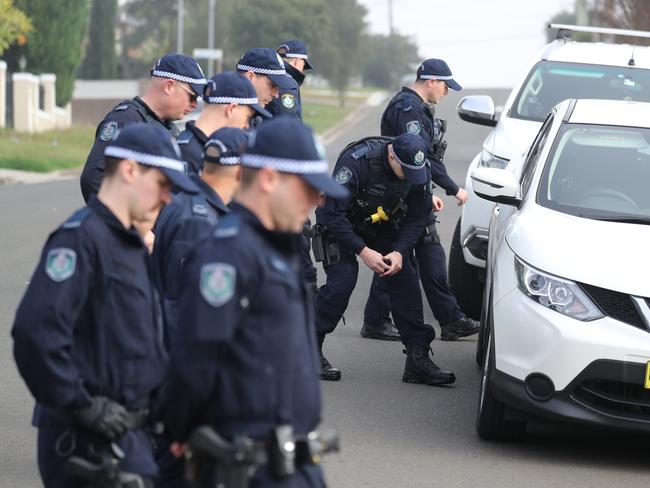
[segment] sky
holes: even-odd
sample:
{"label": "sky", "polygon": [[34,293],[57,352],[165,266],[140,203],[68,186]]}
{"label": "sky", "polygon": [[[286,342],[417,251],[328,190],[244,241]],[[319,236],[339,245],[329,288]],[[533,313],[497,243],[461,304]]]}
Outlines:
{"label": "sky", "polygon": [[[471,88],[512,87],[525,75],[537,52],[546,43],[545,26],[553,15],[563,10],[573,11],[574,0],[393,0],[393,24],[396,32],[414,38],[422,58],[442,58],[448,63],[456,80],[464,87]],[[370,32],[387,34],[389,30],[388,13],[388,0],[357,0],[370,11],[366,18]]]}

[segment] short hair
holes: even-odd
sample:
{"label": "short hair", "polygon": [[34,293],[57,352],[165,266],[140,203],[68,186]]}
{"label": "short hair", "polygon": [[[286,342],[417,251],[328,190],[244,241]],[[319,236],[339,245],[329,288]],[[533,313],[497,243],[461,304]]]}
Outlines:
{"label": "short hair", "polygon": [[123,159],[107,156],[104,159],[104,176],[112,176],[116,171],[119,164]]}
{"label": "short hair", "polygon": [[242,168],[240,188],[244,189],[250,187],[257,177],[258,171],[259,173],[259,168],[254,168],[243,166]]}

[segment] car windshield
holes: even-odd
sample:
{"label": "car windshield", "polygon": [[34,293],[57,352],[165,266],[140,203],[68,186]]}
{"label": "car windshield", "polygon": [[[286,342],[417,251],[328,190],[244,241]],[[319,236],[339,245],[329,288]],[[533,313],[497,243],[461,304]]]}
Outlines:
{"label": "car windshield", "polygon": [[540,205],[573,215],[588,218],[629,222],[650,223],[650,129],[573,124],[566,124],[561,128],[544,168],[536,200]]}
{"label": "car windshield", "polygon": [[546,116],[557,103],[570,98],[582,98],[645,101],[650,101],[650,70],[634,68],[559,62],[541,61],[532,70],[512,106],[509,116],[515,118],[539,121],[543,121]]}

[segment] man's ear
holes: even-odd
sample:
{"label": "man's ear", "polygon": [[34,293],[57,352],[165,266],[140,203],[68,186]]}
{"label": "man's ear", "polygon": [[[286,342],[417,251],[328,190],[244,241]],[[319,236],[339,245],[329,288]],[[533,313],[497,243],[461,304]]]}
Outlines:
{"label": "man's ear", "polygon": [[169,95],[173,92],[175,83],[173,80],[168,79],[167,78],[163,84],[163,92],[167,95]]}
{"label": "man's ear", "polygon": [[234,111],[238,105],[234,103],[229,103],[226,107],[225,112],[226,118],[231,118],[233,114]]}
{"label": "man's ear", "polygon": [[250,80],[252,82],[256,74],[251,71],[246,71],[245,73],[244,71],[244,76]]}
{"label": "man's ear", "polygon": [[136,174],[138,171],[138,163],[134,160],[128,159],[121,162],[118,167],[118,172],[123,182],[131,184],[135,179],[137,175]]}
{"label": "man's ear", "polygon": [[273,169],[267,168],[260,168],[258,175],[259,182],[260,188],[263,192],[268,194],[274,191],[280,176],[279,172]]}

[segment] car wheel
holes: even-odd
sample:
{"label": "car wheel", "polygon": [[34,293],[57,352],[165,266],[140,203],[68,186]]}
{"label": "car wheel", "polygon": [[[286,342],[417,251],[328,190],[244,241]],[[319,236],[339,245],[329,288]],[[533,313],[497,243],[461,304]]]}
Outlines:
{"label": "car wheel", "polygon": [[488,286],[486,283],[486,295],[484,299],[480,321],[480,326],[478,334],[476,350],[476,356],[475,356],[477,365],[481,368],[483,367],[485,359],[488,336],[487,330],[489,329],[487,318],[487,313],[491,303],[491,289],[489,295],[487,293]]}
{"label": "car wheel", "polygon": [[460,236],[461,222],[459,217],[452,239],[449,256],[448,272],[450,288],[454,294],[459,304],[462,311],[468,316],[478,320],[480,318],[482,302],[483,284],[480,278],[481,270],[477,267],[471,265],[466,262],[463,253]]}
{"label": "car wheel", "polygon": [[505,416],[506,412],[506,408],[504,404],[496,399],[492,394],[488,377],[492,374],[494,361],[493,356],[494,353],[492,344],[493,334],[490,327],[484,332],[487,336],[487,341],[485,351],[485,358],[483,365],[478,408],[477,414],[476,429],[480,437],[485,440],[498,441],[510,441],[524,439],[526,428],[526,422],[518,421],[507,420]]}

